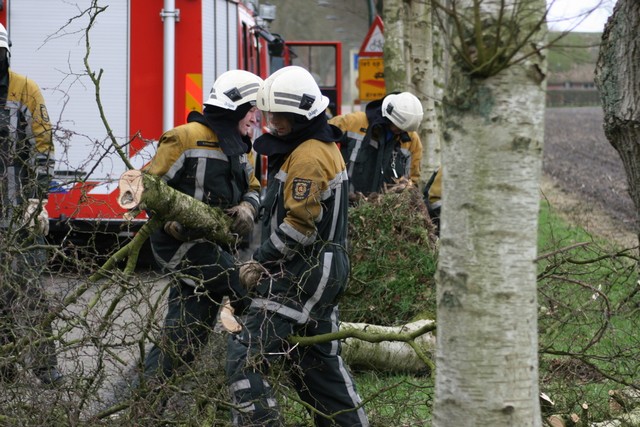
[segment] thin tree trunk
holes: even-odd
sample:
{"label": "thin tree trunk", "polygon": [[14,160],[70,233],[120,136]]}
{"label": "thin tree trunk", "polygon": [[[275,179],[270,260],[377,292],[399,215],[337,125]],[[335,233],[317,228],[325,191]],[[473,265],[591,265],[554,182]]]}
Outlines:
{"label": "thin tree trunk", "polygon": [[[396,341],[372,342],[355,338],[347,338],[343,343],[342,355],[350,367],[379,370],[387,372],[422,373],[431,372],[432,364],[419,356],[433,353],[435,349],[435,336],[430,332],[421,335],[410,342]],[[365,331],[369,334],[406,334],[416,331],[429,325],[435,324],[434,320],[421,320],[399,327],[389,327],[358,323],[341,323],[341,331],[356,330]]]}
{"label": "thin tree trunk", "polygon": [[176,221],[186,228],[199,230],[203,237],[215,242],[229,244],[235,242],[235,237],[230,232],[231,219],[221,209],[210,206],[198,200],[167,185],[161,178],[135,170],[129,170],[122,175],[119,181],[119,194],[118,202],[122,208],[138,213],[142,210],[147,210],[151,212],[151,218],[130,242],[115,253],[103,264],[99,270],[89,277],[89,281],[93,282],[110,276],[110,272],[116,268],[121,261],[127,260],[123,273],[126,275],[134,272],[140,250],[147,239],[154,231],[163,226],[166,221]]}
{"label": "thin tree trunk", "polygon": [[[498,29],[517,28],[525,34],[531,32],[546,8],[543,0],[528,1],[528,20],[505,24],[503,19],[512,19],[519,0],[488,2],[466,0],[457,2],[457,18],[462,30],[460,52],[471,52],[465,63],[457,55],[446,99],[446,137],[443,148],[443,197],[440,247],[437,276],[438,326],[436,360],[436,394],[433,414],[434,426],[492,426],[541,426],[541,416],[538,391],[536,259],[539,200],[539,181],[541,173],[545,98],[545,63],[542,55],[536,54],[503,69],[488,60],[501,58],[491,54],[486,43],[496,42]],[[516,57],[530,53],[539,40],[534,38],[528,41]],[[468,23],[474,23],[482,27],[467,28]],[[502,41],[506,43],[509,35],[502,33]]]}
{"label": "thin tree trunk", "polygon": [[384,73],[386,93],[406,90],[407,65],[405,55],[403,37],[404,39],[404,26],[403,19],[404,15],[403,0],[385,0],[383,6],[384,36]]}
{"label": "thin tree trunk", "polygon": [[216,242],[225,243],[232,243],[234,239],[230,232],[231,219],[221,209],[210,206],[188,195],[170,187],[161,179],[155,176],[135,170],[131,170],[124,173],[120,179],[119,187],[120,191],[119,203],[123,208],[130,209],[136,208],[149,210],[163,221],[177,221],[186,228],[199,230],[204,237]]}
{"label": "thin tree trunk", "polygon": [[425,182],[430,176],[432,172],[440,163],[439,155],[440,151],[440,128],[438,124],[438,115],[436,109],[436,103],[434,70],[433,33],[433,18],[431,2],[419,0],[409,1],[408,18],[406,29],[407,35],[407,74],[409,78],[409,88],[422,102],[424,116],[418,132],[423,146],[422,167],[422,178]]}

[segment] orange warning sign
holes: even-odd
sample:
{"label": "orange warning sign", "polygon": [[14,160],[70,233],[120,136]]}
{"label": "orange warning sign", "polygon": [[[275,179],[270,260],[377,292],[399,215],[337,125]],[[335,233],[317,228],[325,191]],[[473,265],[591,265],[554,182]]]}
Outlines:
{"label": "orange warning sign", "polygon": [[358,79],[359,99],[365,101],[372,101],[384,97],[386,93],[384,77],[384,60],[381,58],[358,58],[358,67],[359,75]]}

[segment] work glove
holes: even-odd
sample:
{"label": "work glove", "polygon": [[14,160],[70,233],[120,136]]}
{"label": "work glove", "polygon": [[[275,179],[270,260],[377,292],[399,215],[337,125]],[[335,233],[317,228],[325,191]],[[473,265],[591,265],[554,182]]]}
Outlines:
{"label": "work glove", "polygon": [[186,233],[184,227],[177,221],[169,221],[164,224],[164,231],[172,237],[177,240],[184,242],[189,241],[189,237]]}
{"label": "work glove", "polygon": [[399,193],[403,192],[407,188],[412,187],[414,183],[405,177],[401,177],[394,180],[394,184],[390,184],[384,183],[384,193]]}
{"label": "work glove", "polygon": [[49,218],[48,213],[45,207],[47,203],[47,200],[32,199],[28,199],[28,203],[23,218],[24,224],[33,229],[44,236],[49,235]]}
{"label": "work glove", "polygon": [[242,326],[234,314],[235,310],[227,300],[222,306],[220,312],[220,321],[225,330],[231,333],[237,333],[242,330]]}
{"label": "work glove", "polygon": [[189,242],[198,239],[202,237],[202,233],[198,230],[193,229],[185,228],[177,221],[168,221],[164,223],[164,232],[175,239],[184,242]]}
{"label": "work glove", "polygon": [[233,222],[231,225],[231,232],[243,236],[251,233],[253,229],[256,212],[255,208],[248,202],[244,201],[231,208],[226,209],[225,211],[229,216],[233,218]]}
{"label": "work glove", "polygon": [[258,262],[254,260],[251,260],[243,264],[242,264],[239,270],[239,276],[240,282],[245,289],[249,292],[255,287],[262,276],[268,274],[267,270]]}
{"label": "work glove", "polygon": [[359,204],[362,201],[367,201],[367,197],[361,192],[357,191],[359,192],[350,192],[349,195],[349,203],[351,206],[355,206]]}

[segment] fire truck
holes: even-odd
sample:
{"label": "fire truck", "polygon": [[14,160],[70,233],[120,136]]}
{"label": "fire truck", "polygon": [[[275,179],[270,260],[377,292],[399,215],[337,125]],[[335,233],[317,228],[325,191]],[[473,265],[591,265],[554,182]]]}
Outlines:
{"label": "fire truck", "polygon": [[[230,69],[246,69],[265,78],[277,68],[292,64],[304,66],[310,70],[338,113],[341,103],[341,42],[306,42],[286,41],[279,35],[270,33],[267,26],[275,17],[275,7],[268,5],[259,5],[257,1],[221,0],[46,0],[0,0],[0,20],[7,28],[12,46],[10,68],[33,79],[42,90],[54,130],[56,165],[47,207],[50,219],[50,238],[53,243],[74,245],[112,243],[110,237],[129,238],[147,218],[143,213],[133,221],[124,221],[124,211],[117,203],[119,177],[129,167],[140,169],[153,157],[161,132],[185,122],[189,111],[200,110],[216,77]],[[261,169],[263,158],[256,166]]]}

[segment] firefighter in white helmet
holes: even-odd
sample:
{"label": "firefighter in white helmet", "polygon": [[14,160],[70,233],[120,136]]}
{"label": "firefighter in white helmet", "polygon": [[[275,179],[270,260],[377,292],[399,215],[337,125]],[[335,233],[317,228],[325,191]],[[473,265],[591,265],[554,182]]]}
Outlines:
{"label": "firefighter in white helmet", "polygon": [[345,160],[350,180],[350,192],[367,194],[382,191],[387,187],[411,180],[416,186],[420,184],[420,166],[422,155],[422,144],[417,132],[423,117],[423,108],[418,98],[409,92],[388,94],[384,98],[368,103],[364,112],[359,111],[334,117],[330,123],[340,128],[345,134],[341,144],[341,151]]}
{"label": "firefighter in white helmet", "polygon": [[309,72],[301,67],[291,66],[278,70],[265,80],[258,93],[257,106],[266,112],[273,132],[259,137],[253,146],[257,152],[268,156],[268,187],[264,201],[262,245],[254,252],[252,260],[240,267],[240,279],[253,296],[242,330],[229,341],[227,357],[227,372],[234,404],[233,419],[235,426],[280,426],[281,422],[273,391],[265,378],[271,362],[286,354],[291,366],[290,377],[300,396],[313,410],[311,414],[317,426],[367,426],[368,422],[352,379],[340,356],[340,341],[308,346],[293,346],[287,339],[291,335],[311,336],[338,331],[337,297],[345,290],[349,272],[349,263],[346,247],[347,234],[348,180],[344,162],[335,142],[343,136],[340,130],[328,124],[325,112],[328,101]]}
{"label": "firefighter in white helmet", "polygon": [[[243,69],[224,72],[214,83],[209,97],[204,104],[203,113],[192,111],[187,118],[187,123],[166,131],[159,139],[157,152],[144,171],[162,178],[168,185],[206,204],[225,210],[233,219],[231,231],[240,235],[251,233],[259,204],[260,184],[253,171],[251,131],[258,126],[258,111],[255,106],[256,94],[263,79]],[[156,261],[163,270],[175,274],[168,298],[168,308],[161,336],[147,354],[144,362],[143,385],[135,381],[129,388],[136,394],[143,394],[153,387],[168,380],[179,367],[190,365],[216,325],[218,311],[226,296],[237,313],[242,312],[249,301],[240,283],[232,248],[206,239],[200,230],[183,228],[177,221],[171,221],[151,236],[151,247]],[[129,398],[128,393],[123,393],[108,405],[111,406]]]}
{"label": "firefighter in white helmet", "polygon": [[54,165],[54,149],[51,126],[44,99],[38,85],[32,80],[9,69],[10,46],[6,29],[0,23],[0,241],[3,247],[0,256],[0,345],[14,342],[17,337],[22,338],[25,331],[39,336],[29,336],[29,342],[41,342],[27,354],[10,354],[5,360],[10,361],[0,366],[0,381],[11,382],[17,377],[16,364],[30,367],[43,384],[59,386],[64,380],[57,367],[57,360],[50,323],[39,331],[39,326],[49,310],[40,277],[47,265],[47,254],[42,248],[49,230],[49,220],[46,208],[49,187]]}

